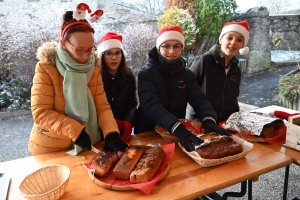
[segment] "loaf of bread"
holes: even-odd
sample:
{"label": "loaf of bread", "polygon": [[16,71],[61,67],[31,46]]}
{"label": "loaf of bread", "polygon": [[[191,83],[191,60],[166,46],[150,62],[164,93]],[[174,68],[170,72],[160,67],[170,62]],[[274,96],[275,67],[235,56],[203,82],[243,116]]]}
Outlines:
{"label": "loaf of bread", "polygon": [[130,183],[133,184],[141,183],[151,181],[157,171],[163,162],[163,161],[165,157],[165,153],[163,149],[159,147],[154,147],[147,149],[139,161],[130,175]]}
{"label": "loaf of bread", "polygon": [[95,174],[103,178],[106,178],[111,170],[114,168],[117,163],[119,159],[119,158],[116,152],[108,151],[101,151],[97,157],[93,160],[91,165],[90,168],[95,169]]}
{"label": "loaf of bread", "polygon": [[244,150],[243,149],[242,145],[237,143],[229,136],[219,136],[214,138],[213,138],[208,142],[204,145],[196,149],[197,152],[202,158],[207,159],[217,159],[225,157],[234,155],[242,152]]}
{"label": "loaf of bread", "polygon": [[130,146],[124,153],[123,155],[115,167],[114,166],[113,172],[117,179],[128,179],[129,181],[130,175],[136,165],[143,154],[145,150],[145,147],[143,146]]}
{"label": "loaf of bread", "polygon": [[271,123],[264,125],[262,131],[260,135],[261,136],[265,138],[269,138],[274,136],[276,130],[278,130],[283,124],[284,126],[284,122],[281,120],[276,120]]}

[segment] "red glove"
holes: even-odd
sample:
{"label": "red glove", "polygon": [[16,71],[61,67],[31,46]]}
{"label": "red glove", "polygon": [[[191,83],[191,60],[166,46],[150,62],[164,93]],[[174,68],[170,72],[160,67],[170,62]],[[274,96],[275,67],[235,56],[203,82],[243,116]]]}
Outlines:
{"label": "red glove", "polygon": [[124,128],[123,121],[118,120],[116,119],[117,125],[118,123],[118,125],[119,130],[120,134],[123,129]]}
{"label": "red glove", "polygon": [[131,122],[127,121],[123,121],[123,124],[124,126],[122,138],[121,138],[124,143],[125,141],[125,143],[129,141],[131,137],[132,129],[133,128]]}

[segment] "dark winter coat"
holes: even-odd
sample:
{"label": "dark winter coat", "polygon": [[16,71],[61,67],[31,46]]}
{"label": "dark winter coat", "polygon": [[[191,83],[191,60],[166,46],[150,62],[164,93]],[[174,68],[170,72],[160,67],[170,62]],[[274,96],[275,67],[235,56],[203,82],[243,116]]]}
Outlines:
{"label": "dark winter coat", "polygon": [[115,119],[117,119],[123,121],[130,121],[133,125],[135,118],[135,113],[137,109],[137,95],[136,82],[135,78],[133,74],[127,74],[127,78],[125,82],[121,80],[121,74],[119,73],[118,72],[114,78],[110,73],[106,72],[105,75],[102,75],[104,84],[104,89],[106,93],[107,99],[110,105],[114,115]]}
{"label": "dark winter coat", "polygon": [[181,71],[173,76],[161,66],[158,63],[158,51],[154,46],[149,53],[146,65],[139,71],[138,78],[138,93],[140,104],[139,108],[138,108],[136,121],[134,129],[135,133],[138,133],[153,130],[155,125],[158,125],[169,131],[171,131],[172,126],[177,122],[179,118],[185,118],[187,102],[191,104],[197,113],[199,118],[203,118],[206,116],[216,117],[216,114],[211,105],[205,97],[196,81],[193,73],[189,69],[184,67],[186,63],[181,61],[183,65]]}
{"label": "dark winter coat", "polygon": [[[218,45],[215,45],[207,52],[196,59],[191,66],[190,69],[196,76],[196,79],[201,89],[206,95],[207,99],[209,100],[217,114],[217,121],[222,121],[227,120],[230,115],[235,112],[239,111],[238,98],[239,94],[239,90],[241,79],[241,73],[240,69],[238,65],[238,61],[232,64],[227,74],[225,70],[224,64],[220,56],[220,50]],[[187,107],[187,119],[198,119],[195,113],[191,107]]]}

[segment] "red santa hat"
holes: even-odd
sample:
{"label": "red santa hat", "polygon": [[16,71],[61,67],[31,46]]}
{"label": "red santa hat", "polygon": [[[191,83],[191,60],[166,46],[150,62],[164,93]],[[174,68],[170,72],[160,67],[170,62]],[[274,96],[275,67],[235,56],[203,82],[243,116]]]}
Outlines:
{"label": "red santa hat", "polygon": [[100,19],[101,16],[103,15],[104,11],[100,9],[96,10],[95,12],[90,15],[90,21],[93,22],[94,22]]}
{"label": "red santa hat", "polygon": [[287,119],[291,116],[300,115],[300,114],[299,112],[295,113],[290,113],[283,111],[275,110],[273,110],[269,112],[269,114],[270,116],[282,119],[289,120]]}
{"label": "red santa hat", "polygon": [[222,28],[221,35],[220,33],[219,40],[228,32],[232,32],[231,31],[237,32],[243,35],[244,39],[244,44],[243,48],[239,50],[240,54],[243,55],[247,54],[249,52],[249,48],[246,46],[248,42],[249,38],[249,26],[247,21],[245,20],[246,21],[234,22],[229,22],[225,24],[224,25]]}
{"label": "red santa hat", "polygon": [[99,56],[104,52],[107,50],[114,48],[120,48],[125,54],[122,42],[122,35],[120,35],[114,32],[108,32],[99,40],[98,45],[97,51]]}
{"label": "red santa hat", "polygon": [[158,36],[156,42],[156,46],[159,50],[160,45],[167,41],[172,40],[176,40],[180,42],[183,46],[184,48],[184,43],[185,39],[184,38],[182,29],[178,26],[171,25],[164,28],[159,31]]}
{"label": "red santa hat", "polygon": [[73,13],[73,18],[77,20],[81,20],[85,19],[86,15],[86,10],[89,12],[87,13],[91,13],[91,9],[89,7],[86,3],[79,3],[76,8],[76,9]]}

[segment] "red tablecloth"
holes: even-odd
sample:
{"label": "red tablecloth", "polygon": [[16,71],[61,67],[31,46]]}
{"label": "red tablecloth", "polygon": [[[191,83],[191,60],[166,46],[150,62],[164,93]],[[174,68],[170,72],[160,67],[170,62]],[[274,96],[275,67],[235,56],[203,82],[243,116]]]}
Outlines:
{"label": "red tablecloth", "polygon": [[[117,179],[114,175],[112,171],[109,174],[107,178],[103,178],[96,176],[95,177],[102,182],[108,184],[118,186],[126,186],[138,189],[142,191],[147,194],[150,194],[154,186],[166,170],[167,170],[173,156],[175,148],[175,143],[171,143],[169,144],[163,145],[161,146],[165,152],[166,154],[165,158],[162,164],[155,175],[154,176],[152,180],[148,182],[137,184],[132,184],[128,181],[130,180],[125,180]],[[86,168],[90,169],[90,164],[91,166],[92,161],[89,162],[84,164]]]}

